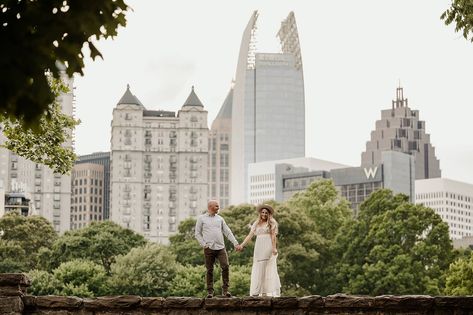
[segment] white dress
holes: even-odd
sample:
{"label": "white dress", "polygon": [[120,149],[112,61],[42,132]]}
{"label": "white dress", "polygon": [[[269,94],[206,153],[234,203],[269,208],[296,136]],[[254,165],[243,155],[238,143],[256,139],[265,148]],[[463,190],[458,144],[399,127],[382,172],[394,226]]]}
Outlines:
{"label": "white dress", "polygon": [[[262,226],[258,226],[256,221],[251,228],[256,236],[251,276],[250,295],[253,296],[260,296],[264,295],[269,296],[280,296],[280,280],[277,269],[277,255],[272,255],[272,244],[271,240],[270,229],[268,225]],[[277,232],[276,223],[273,227],[276,234]]]}

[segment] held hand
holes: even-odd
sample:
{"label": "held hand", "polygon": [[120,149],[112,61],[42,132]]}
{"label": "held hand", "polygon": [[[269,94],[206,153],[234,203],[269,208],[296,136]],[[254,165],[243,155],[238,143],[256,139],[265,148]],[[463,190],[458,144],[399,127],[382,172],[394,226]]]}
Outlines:
{"label": "held hand", "polygon": [[235,250],[239,252],[243,250],[243,247],[241,245],[237,244],[236,246],[235,244]]}
{"label": "held hand", "polygon": [[272,254],[275,255],[277,255],[278,252],[276,248],[273,248],[272,250]]}

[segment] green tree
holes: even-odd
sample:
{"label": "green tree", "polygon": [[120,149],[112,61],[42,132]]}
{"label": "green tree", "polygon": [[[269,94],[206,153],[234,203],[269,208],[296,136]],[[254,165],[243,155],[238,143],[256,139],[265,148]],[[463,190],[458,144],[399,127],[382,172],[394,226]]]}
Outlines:
{"label": "green tree", "polygon": [[55,98],[52,104],[49,105],[46,111],[39,119],[39,126],[34,130],[26,128],[24,120],[15,118],[5,119],[0,116],[0,122],[3,122],[3,133],[7,139],[1,146],[25,158],[40,164],[44,164],[51,168],[55,172],[63,174],[67,173],[71,170],[76,159],[77,158],[72,147],[67,147],[63,145],[71,140],[73,130],[79,122],[75,120],[61,111],[61,104],[57,101],[61,93],[65,93],[69,90],[60,80],[50,79],[51,90]]}
{"label": "green tree", "polygon": [[41,270],[31,270],[28,275],[32,282],[32,284],[28,291],[32,294],[37,295],[59,295],[70,296],[89,297],[100,296],[108,293],[107,280],[108,278],[103,267],[91,261],[78,259],[63,263],[51,273]]}
{"label": "green tree", "polygon": [[[41,251],[52,246],[53,242],[57,239],[57,235],[52,226],[45,218],[38,216],[31,216],[25,217],[15,212],[11,212],[4,215],[0,220],[0,251],[0,256],[2,259],[1,267],[3,272],[26,272],[32,269],[37,268]],[[10,270],[8,269],[10,264]]]}
{"label": "green tree", "polygon": [[110,274],[111,265],[115,260],[115,256],[127,254],[132,248],[144,245],[146,242],[144,237],[128,229],[123,228],[117,224],[110,221],[105,221],[101,222],[93,222],[86,227],[81,229],[67,232],[55,241],[48,255],[42,255],[48,270],[56,269],[61,263],[76,259],[81,259],[90,260],[98,264],[102,265],[106,272]]}
{"label": "green tree", "polygon": [[7,241],[0,239],[0,273],[18,273],[23,272],[27,270],[26,263],[27,259],[26,258],[25,251],[17,242],[13,241]]}
{"label": "green tree", "polygon": [[27,273],[28,277],[31,281],[31,285],[28,289],[28,293],[36,296],[43,295],[56,295],[60,294],[62,288],[62,284],[53,274],[43,270],[34,269]]}
{"label": "green tree", "polygon": [[62,284],[61,291],[57,294],[64,295],[70,295],[86,297],[90,297],[103,295],[107,293],[108,289],[106,285],[107,281],[107,276],[103,266],[87,260],[78,259],[63,263],[57,268],[53,272],[54,277]]}
{"label": "green tree", "polygon": [[103,1],[87,0],[57,0],[49,1],[5,0],[0,3],[0,37],[2,41],[2,48],[0,52],[0,67],[2,74],[0,81],[0,113],[7,118],[19,118],[23,120],[26,126],[33,127],[39,125],[39,119],[54,100],[54,94],[48,84],[47,71],[54,77],[59,79],[60,71],[56,65],[58,61],[65,65],[67,74],[71,76],[75,73],[82,74],[84,53],[82,48],[87,47],[90,55],[93,59],[101,55],[93,43],[93,36],[96,40],[116,36],[118,27],[126,25],[125,13],[128,7],[123,0],[107,0]]}
{"label": "green tree", "polygon": [[[230,292],[235,296],[248,296],[250,291],[251,267],[250,265],[231,265],[230,268],[229,280],[230,288]],[[214,281],[216,280],[214,287],[217,289],[222,287],[221,271],[219,270],[215,275]]]}
{"label": "green tree", "polygon": [[446,25],[455,24],[455,32],[462,32],[463,37],[467,40],[473,41],[473,37],[471,35],[473,32],[473,0],[452,0],[452,4],[446,11],[442,13],[441,18],[445,23]]}
{"label": "green tree", "polygon": [[176,256],[170,251],[168,247],[156,244],[148,244],[142,247],[134,248],[127,254],[123,256],[118,256],[115,263],[111,267],[112,274],[109,281],[110,291],[113,294],[134,294],[144,296],[168,296],[171,292],[172,282],[178,271],[180,265],[176,261]]}
{"label": "green tree", "polygon": [[395,195],[389,190],[378,190],[372,194],[360,207],[359,217],[353,222],[349,222],[341,231],[333,249],[339,260],[337,267],[338,273],[334,275],[333,282],[339,284],[338,291],[354,294],[380,295],[385,294],[439,294],[445,286],[444,274],[452,259],[452,246],[448,232],[448,227],[434,211],[421,205],[415,205],[410,203],[407,196],[401,194]]}
{"label": "green tree", "polygon": [[[229,206],[219,213],[225,220],[225,221],[232,231],[237,240],[241,243],[250,231],[251,225],[258,219],[258,214],[254,205],[246,204],[242,204],[235,206]],[[234,250],[234,246],[226,239],[226,247],[228,250],[229,259],[231,264],[236,265],[247,265],[252,263],[254,244],[254,238],[253,241],[248,244],[243,252],[238,252]],[[277,207],[276,203],[272,203],[272,206]]]}
{"label": "green tree", "polygon": [[169,292],[169,296],[194,297],[200,296],[204,298],[204,293],[206,294],[205,287],[206,289],[206,281],[205,277],[206,273],[205,265],[201,264],[196,266],[192,265],[179,265],[175,276],[172,281]]}
{"label": "green tree", "polygon": [[199,266],[204,264],[204,260],[203,251],[199,243],[195,238],[195,228],[196,220],[193,218],[189,218],[184,220],[179,224],[178,229],[178,233],[170,237],[170,247],[171,251],[175,254],[178,262],[183,265]]}
{"label": "green tree", "polygon": [[[333,272],[333,264],[338,258],[332,254],[331,249],[336,237],[342,226],[352,218],[352,212],[347,201],[340,197],[333,183],[329,180],[319,180],[314,182],[304,191],[293,196],[287,203],[288,211],[281,213],[287,217],[282,218],[280,238],[282,244],[287,244],[287,250],[281,250],[281,271],[285,282],[291,283],[290,287],[286,287],[284,292],[294,295],[315,294],[327,295],[333,285],[330,276]],[[291,270],[299,270],[295,273]]]}
{"label": "green tree", "polygon": [[450,265],[446,275],[446,285],[444,293],[447,295],[457,295],[455,296],[463,295],[473,295],[473,253],[470,253],[470,256],[466,258],[462,257],[458,259]]}

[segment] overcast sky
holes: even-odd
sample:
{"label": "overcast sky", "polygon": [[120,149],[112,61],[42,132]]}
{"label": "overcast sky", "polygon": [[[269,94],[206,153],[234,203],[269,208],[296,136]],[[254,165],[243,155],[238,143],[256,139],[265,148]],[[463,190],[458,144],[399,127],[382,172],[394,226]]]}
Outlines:
{"label": "overcast sky", "polygon": [[215,117],[229,89],[235,75],[238,52],[243,31],[253,11],[259,10],[257,50],[261,52],[281,52],[276,34],[282,21],[290,11],[294,11],[300,36],[305,82],[306,118],[306,155],[358,167],[363,151],[382,109],[389,109],[400,81],[411,108],[419,110],[439,159],[443,177],[473,183],[473,45],[454,32],[453,26],[445,26],[439,15],[451,4],[448,0],[336,1],[307,0],[303,1],[253,0],[224,1],[220,0],[168,1],[127,0],[133,11],[127,14],[128,24],[114,40],[101,41],[97,44],[105,60],[86,61],[85,76],[75,78],[76,116],[83,122],[76,129],[76,150],[79,155],[110,150],[110,126],[113,108],[126,90],[126,84],[130,84],[132,91],[148,109],[179,110],[190,92],[192,85],[209,113],[209,127]]}

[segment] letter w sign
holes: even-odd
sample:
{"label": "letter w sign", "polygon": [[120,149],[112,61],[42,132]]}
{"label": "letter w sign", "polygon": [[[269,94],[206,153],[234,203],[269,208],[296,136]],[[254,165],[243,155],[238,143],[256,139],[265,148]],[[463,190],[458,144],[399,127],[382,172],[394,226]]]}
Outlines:
{"label": "letter w sign", "polygon": [[371,168],[364,168],[365,175],[367,179],[373,178],[373,180],[376,175],[377,171],[377,166],[373,168],[369,167]]}

